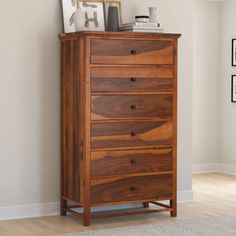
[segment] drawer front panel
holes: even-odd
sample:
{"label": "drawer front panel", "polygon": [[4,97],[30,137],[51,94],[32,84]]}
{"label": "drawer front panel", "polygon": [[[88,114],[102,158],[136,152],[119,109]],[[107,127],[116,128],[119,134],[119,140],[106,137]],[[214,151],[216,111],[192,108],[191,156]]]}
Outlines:
{"label": "drawer front panel", "polygon": [[134,177],[122,178],[114,178],[96,179],[92,179],[91,184],[92,184],[91,191],[91,198],[92,204],[107,203],[127,201],[137,200],[154,199],[163,198],[161,199],[167,198],[165,199],[171,198],[172,194],[172,174],[162,174],[164,175]]}
{"label": "drawer front panel", "polygon": [[152,91],[173,92],[173,68],[91,68],[91,92],[117,92],[138,91]]}
{"label": "drawer front panel", "polygon": [[145,173],[171,171],[173,170],[173,154],[171,149],[165,149],[161,150],[158,150],[122,151],[93,152],[92,151],[91,158],[91,172],[92,176],[100,176],[119,175],[126,174]]}
{"label": "drawer front panel", "polygon": [[137,64],[144,65],[148,64],[153,65],[173,65],[174,59],[174,50],[173,46],[172,41],[157,40],[153,41],[143,40],[121,40],[91,39],[91,63],[94,64]]}
{"label": "drawer front panel", "polygon": [[172,146],[173,142],[173,125],[172,121],[145,121],[141,122],[133,122],[111,123],[96,123],[91,125],[91,149],[112,148],[124,148],[146,146],[150,146],[150,148],[163,147],[168,147]]}
{"label": "drawer front panel", "polygon": [[130,119],[145,118],[172,118],[173,112],[173,95],[128,95],[126,96],[92,96],[91,115],[92,120],[117,119],[132,118]]}

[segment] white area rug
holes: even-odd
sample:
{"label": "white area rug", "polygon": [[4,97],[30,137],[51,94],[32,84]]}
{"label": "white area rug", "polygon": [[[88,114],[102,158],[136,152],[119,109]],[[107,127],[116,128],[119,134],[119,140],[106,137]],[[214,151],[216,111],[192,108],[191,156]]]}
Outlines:
{"label": "white area rug", "polygon": [[220,217],[211,217],[209,218],[204,218],[192,220],[167,223],[160,223],[134,226],[119,228],[103,230],[75,233],[59,235],[61,236],[236,236],[236,219],[234,220],[226,218]]}

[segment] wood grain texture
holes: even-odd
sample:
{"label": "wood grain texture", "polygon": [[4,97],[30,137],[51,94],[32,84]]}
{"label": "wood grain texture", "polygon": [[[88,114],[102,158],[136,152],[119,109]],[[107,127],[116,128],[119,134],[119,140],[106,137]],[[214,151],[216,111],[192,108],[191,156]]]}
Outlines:
{"label": "wood grain texture", "polygon": [[84,154],[85,152],[84,161],[84,174],[83,178],[84,192],[83,191],[84,198],[84,217],[83,221],[85,226],[90,226],[91,212],[91,166],[90,168],[91,163],[90,159],[91,155],[90,148],[90,138],[91,130],[90,132],[91,126],[90,120],[91,110],[90,112],[91,104],[90,83],[90,66],[89,61],[91,52],[90,51],[90,38],[84,38],[84,51],[85,55],[84,66],[83,63],[81,63],[85,68],[84,78],[85,82],[85,98],[84,103],[85,109],[84,114],[85,112],[85,120],[83,124],[80,125],[84,126],[85,132],[84,145]]}
{"label": "wood grain texture", "polygon": [[177,115],[178,107],[178,43],[176,39],[173,43],[174,47],[174,92],[173,97],[174,95],[173,104],[173,126],[174,124],[173,143],[173,168],[174,173],[173,176],[173,198],[174,199],[170,200],[170,204],[173,210],[171,211],[171,215],[172,217],[176,217],[177,215],[177,140],[178,132],[177,134],[178,128],[178,113]]}
{"label": "wood grain texture", "polygon": [[114,202],[118,202],[122,200],[125,201],[142,199],[159,198],[164,198],[168,199],[172,194],[172,174],[163,174],[165,175],[143,176],[139,177],[121,178],[92,179],[91,184],[91,191],[92,195],[91,200],[92,204],[101,203]]}
{"label": "wood grain texture", "polygon": [[149,146],[150,148],[161,147],[170,147],[173,143],[172,139],[173,131],[173,126],[172,121],[149,121],[135,122],[131,122],[113,123],[98,123],[92,124],[91,129],[91,149],[114,148],[132,148],[140,146]]}
{"label": "wood grain texture", "polygon": [[180,36],[181,38],[181,34],[167,33],[147,33],[127,32],[108,32],[82,31],[83,32],[67,33],[63,33],[59,35],[60,40],[63,41],[67,41],[78,40],[79,38],[90,37],[98,39],[120,39],[125,40],[123,39],[142,40],[159,40],[172,41],[177,40]]}
{"label": "wood grain texture", "polygon": [[169,171],[173,171],[172,150],[170,149],[158,150],[145,150],[133,151],[135,150],[129,151],[116,151],[96,152],[92,152],[91,161],[91,176],[102,176],[119,175],[126,174],[145,173],[149,173],[153,172],[155,173]]}
{"label": "wood grain texture", "polygon": [[153,65],[151,64],[158,65],[173,65],[173,47],[172,42],[168,41],[160,40],[152,40],[154,41],[146,40],[116,40],[96,39],[91,40],[91,64],[128,64]]}
{"label": "wood grain texture", "polygon": [[91,207],[134,202],[144,203],[144,207],[148,207],[149,202],[160,200],[169,200],[172,208],[164,209],[170,211],[172,216],[176,216],[177,158],[177,38],[181,35],[175,34],[114,33],[98,32],[82,32],[60,36],[61,42],[61,216],[69,212],[68,201],[72,201],[83,208],[83,215],[84,225],[90,225]]}
{"label": "wood grain texture", "polygon": [[117,119],[132,119],[145,118],[143,117],[150,118],[171,118],[173,114],[173,95],[127,95],[122,96],[92,96],[91,107],[91,119],[94,120]]}
{"label": "wood grain texture", "polygon": [[79,127],[76,121],[79,115],[80,106],[79,105],[79,82],[77,79],[79,71],[79,65],[77,64],[79,51],[79,41],[63,42],[61,46],[62,56],[61,61],[62,65],[61,78],[61,142],[61,184],[62,206],[64,206],[67,204],[63,197],[69,198],[80,202],[80,174],[79,169],[80,163],[78,157],[80,150],[78,145],[80,137],[79,134]]}
{"label": "wood grain texture", "polygon": [[170,68],[134,68],[102,68],[96,67],[91,69],[91,92],[119,92],[136,91],[172,92],[173,90],[173,68],[169,67]]}

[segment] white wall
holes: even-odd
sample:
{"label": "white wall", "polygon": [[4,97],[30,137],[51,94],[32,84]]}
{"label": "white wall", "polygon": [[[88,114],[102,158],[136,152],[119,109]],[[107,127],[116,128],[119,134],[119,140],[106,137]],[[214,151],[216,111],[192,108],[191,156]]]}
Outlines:
{"label": "white wall", "polygon": [[194,0],[194,71],[193,94],[193,165],[199,164],[218,163],[220,158],[219,153],[219,111],[220,107],[219,88],[220,74],[219,76],[220,66],[220,52],[219,48],[220,26],[220,3],[204,0]]}
{"label": "white wall", "polygon": [[235,174],[236,172],[236,155],[235,151],[236,141],[236,104],[231,103],[231,75],[236,74],[236,67],[231,67],[231,42],[232,38],[236,38],[236,29],[235,25],[236,21],[236,16],[235,12],[236,8],[236,0],[227,0],[222,3],[221,10],[221,74],[220,89],[221,87],[220,96],[221,101],[220,106],[221,121],[220,124],[221,129],[220,138],[220,143],[221,151],[220,149],[221,162],[225,164],[230,165],[235,167]]}
{"label": "white wall", "polygon": [[179,173],[178,180],[178,187],[179,191],[191,191],[192,187],[191,167],[192,165],[192,89],[193,75],[192,77],[193,69],[193,5],[192,1],[180,0],[144,0],[122,0],[123,5],[124,21],[127,22],[132,22],[135,15],[144,14],[148,14],[148,6],[156,6],[160,7],[160,19],[166,33],[167,32],[171,32],[182,33],[182,36],[179,42],[179,107],[178,111],[179,115],[178,156],[178,169]]}
{"label": "white wall", "polygon": [[221,172],[236,175],[236,158],[235,153],[236,127],[235,123],[236,117],[236,105],[231,102],[231,75],[236,73],[236,68],[231,66],[231,42],[232,38],[236,38],[236,30],[234,26],[236,19],[235,11],[236,7],[236,0],[213,0],[209,1],[203,0],[194,0],[194,57],[193,110],[193,173],[210,172]]}
{"label": "white wall", "polygon": [[[56,213],[59,199],[59,104],[60,100],[59,87],[59,42],[57,35],[61,30],[60,0],[30,0],[0,1],[0,26],[1,30],[0,59],[0,107],[1,111],[0,122],[1,133],[0,140],[1,145],[0,152],[0,218],[7,218],[40,215]],[[191,199],[192,130],[192,85],[193,35],[193,10],[192,1],[180,0],[156,0],[150,1],[132,0],[123,1],[124,16],[126,20],[131,20],[135,14],[146,13],[147,6],[154,5],[161,7],[161,20],[166,32],[175,32],[184,34],[180,40],[179,57],[179,141],[178,145],[179,163],[179,173],[178,190],[182,193],[181,198]],[[49,206],[57,207],[47,211]],[[47,205],[42,205],[42,203],[54,203]]]}
{"label": "white wall", "polygon": [[[1,112],[0,119],[0,142],[1,146],[0,151],[0,207],[30,204],[56,202],[59,200],[59,100],[60,77],[59,64],[59,41],[57,36],[61,29],[61,18],[59,1],[53,0],[28,1],[27,0],[0,1],[0,25],[1,31],[0,56],[0,108]],[[4,211],[5,209],[0,208],[0,219]]]}

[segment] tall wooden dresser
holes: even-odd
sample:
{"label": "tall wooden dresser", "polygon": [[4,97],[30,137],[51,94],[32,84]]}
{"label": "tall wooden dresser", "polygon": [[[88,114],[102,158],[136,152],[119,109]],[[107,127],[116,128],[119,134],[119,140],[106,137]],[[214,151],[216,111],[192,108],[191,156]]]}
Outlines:
{"label": "tall wooden dresser", "polygon": [[[174,34],[154,34],[125,32],[121,33],[96,32],[81,32],[83,33],[65,34],[60,35],[61,43],[61,216],[69,213],[83,217],[85,226],[90,225],[90,218],[113,216],[125,214],[134,214],[169,211],[172,217],[177,216],[176,191],[177,125],[177,42],[180,35]],[[130,203],[142,203],[144,208],[139,210],[132,211],[91,213],[92,207]],[[149,208],[150,203],[155,205],[155,208]],[[161,202],[168,199],[168,204]],[[74,209],[81,208],[82,212]]]}

